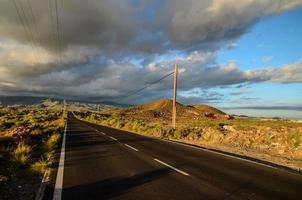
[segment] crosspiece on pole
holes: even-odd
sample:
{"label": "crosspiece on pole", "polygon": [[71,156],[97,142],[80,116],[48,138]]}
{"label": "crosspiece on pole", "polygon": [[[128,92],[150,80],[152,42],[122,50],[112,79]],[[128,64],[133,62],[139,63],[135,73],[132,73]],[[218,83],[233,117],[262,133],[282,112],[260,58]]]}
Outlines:
{"label": "crosspiece on pole", "polygon": [[175,130],[176,126],[176,106],[177,90],[177,84],[178,68],[178,64],[175,64],[174,67],[174,82],[173,86],[174,84],[173,97],[173,101],[172,116],[172,126]]}

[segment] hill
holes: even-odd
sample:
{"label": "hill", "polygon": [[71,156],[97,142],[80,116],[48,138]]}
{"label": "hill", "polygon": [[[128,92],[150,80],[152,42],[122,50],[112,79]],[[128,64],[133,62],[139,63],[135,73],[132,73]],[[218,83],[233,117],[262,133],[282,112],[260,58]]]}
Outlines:
{"label": "hill", "polygon": [[[135,106],[125,109],[119,109],[121,115],[131,115],[135,117],[136,118],[156,118],[160,117],[165,118],[171,118],[172,107],[173,105],[173,101],[169,99],[160,99],[148,103]],[[178,117],[188,119],[192,119],[211,118],[215,119],[216,118],[228,118],[227,114],[217,109],[207,105],[185,105],[177,102],[176,106],[177,112]]]}
{"label": "hill", "polygon": [[222,111],[216,108],[212,107],[208,105],[200,104],[195,104],[197,105],[192,105],[192,106],[202,112],[207,113],[207,112],[210,113],[214,113],[224,115],[225,115],[227,114]]}
{"label": "hill", "polygon": [[44,97],[26,96],[0,96],[0,105],[5,106],[22,105],[30,105],[39,104],[48,99],[50,98]]}

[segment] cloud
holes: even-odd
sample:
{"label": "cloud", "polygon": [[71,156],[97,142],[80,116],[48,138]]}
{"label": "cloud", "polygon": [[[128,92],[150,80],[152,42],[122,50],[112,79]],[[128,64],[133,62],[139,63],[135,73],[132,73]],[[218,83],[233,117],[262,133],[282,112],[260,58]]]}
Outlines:
{"label": "cloud", "polygon": [[246,78],[251,82],[262,82],[266,81],[268,82],[289,83],[301,83],[302,81],[302,61],[301,61],[291,64],[284,65],[277,68],[265,68],[246,71],[245,74]]}
{"label": "cloud", "polygon": [[[262,1],[256,0],[241,1],[229,0],[222,1],[218,0],[190,0],[185,2],[181,0],[149,1],[137,1],[127,0],[123,1],[115,0],[90,0],[89,4],[81,0],[58,2],[60,39],[62,37],[62,50],[66,51],[71,48],[85,47],[90,48],[96,48],[101,52],[109,56],[129,55],[134,52],[139,53],[156,53],[174,49],[185,49],[197,44],[202,46],[216,48],[219,43],[236,39],[244,33],[256,22],[263,17],[280,13],[302,5],[302,0],[266,0]],[[57,52],[55,5],[39,0],[30,0],[34,13],[34,21],[30,12],[29,5],[24,1],[17,1],[17,7],[20,11],[24,8],[25,14],[24,21],[32,30],[37,46],[53,52]],[[0,37],[11,39],[27,45],[29,41],[23,29],[22,24],[19,20],[12,1],[5,0],[1,3],[0,14],[2,19],[0,23]]]}
{"label": "cloud", "polygon": [[[68,48],[82,46],[107,48],[109,52],[119,48],[127,46],[130,39],[134,38],[137,30],[135,22],[131,18],[133,9],[129,1],[107,0],[100,1],[92,0],[87,3],[80,0],[68,1],[63,2],[59,1],[58,7],[60,24],[59,24],[63,40],[62,45],[63,50],[67,50]],[[34,21],[31,16],[29,6],[26,1],[17,1],[17,7],[20,11],[24,22],[31,27],[33,34],[38,45],[48,50],[56,51],[57,45],[55,6],[54,3],[50,3],[38,0],[31,0],[31,5],[34,11],[34,15],[38,30],[35,30]],[[21,43],[29,43],[28,38],[23,29],[22,24],[19,20],[13,2],[9,0],[4,0],[1,4],[0,12],[3,19],[1,22],[0,35],[9,38],[16,40]],[[25,10],[25,18],[22,14],[22,9]]]}
{"label": "cloud", "polygon": [[[92,97],[110,100],[121,101],[121,98],[132,91],[140,88],[169,73],[172,69],[174,61],[162,61],[158,63],[152,63],[145,67],[135,64],[98,59],[94,65],[88,62],[83,66],[83,64],[69,68],[63,70],[41,75],[29,80],[16,81],[15,83],[0,83],[1,90],[10,93],[18,93],[21,91],[36,94],[43,95],[51,94],[61,96]],[[231,62],[221,65],[215,64],[213,66],[214,54],[207,52],[202,53],[198,52],[193,52],[188,56],[183,58],[179,58],[178,62],[180,66],[179,81],[178,85],[180,98],[185,102],[202,101],[209,101],[218,102],[224,98],[218,93],[206,91],[212,88],[224,86],[240,86],[240,91],[231,95],[237,95],[251,93],[247,84],[255,83],[272,82],[281,83],[302,82],[302,62],[299,62],[274,68],[265,68],[245,71],[240,69],[235,62]],[[171,97],[172,91],[172,77],[169,77],[140,93],[127,99],[122,100],[126,102],[140,101],[155,98]]]}
{"label": "cloud", "polygon": [[196,102],[203,103],[210,103],[208,102],[215,103],[213,102],[218,103],[225,99],[225,96],[222,94],[218,92],[214,91],[212,91],[200,88],[195,88],[182,92],[179,93],[178,98],[181,102],[189,104],[196,103]]}
{"label": "cloud", "polygon": [[267,63],[273,60],[273,56],[266,56],[262,58],[262,62],[265,63]]}
{"label": "cloud", "polygon": [[238,43],[234,42],[232,43],[230,43],[227,47],[227,49],[231,50],[236,48],[238,45]]}
{"label": "cloud", "polygon": [[[176,58],[180,65],[180,89],[184,91],[199,88],[205,89],[219,86],[263,82],[279,82],[284,83],[301,82],[301,62],[275,68],[268,68],[246,71],[240,69],[234,61],[223,64],[217,64],[215,60],[216,51],[222,47],[235,48],[237,39],[245,33],[258,21],[264,17],[278,14],[302,5],[302,0],[249,0],[245,1],[225,0],[191,0],[139,1],[127,0],[123,1],[115,0],[90,0],[89,3],[81,0],[65,1],[59,1],[59,21],[61,44],[61,57],[59,55],[54,4],[49,4],[40,0],[30,0],[34,13],[35,23],[31,15],[27,1],[18,1],[17,7],[20,12],[23,8],[26,15],[21,17],[27,25],[26,29],[32,31],[33,41],[25,33],[14,6],[11,0],[2,0],[0,9],[0,91],[9,94],[36,94],[66,96],[87,96],[109,98],[118,98],[131,91],[155,80],[171,71],[171,67]],[[156,97],[164,96],[172,87],[170,78],[161,83],[153,86],[139,96],[143,99],[152,94]]]}
{"label": "cloud", "polygon": [[277,110],[294,111],[302,111],[302,106],[239,106],[237,107],[233,107],[223,108],[226,110],[237,109],[241,109],[245,110],[246,109],[263,110]]}
{"label": "cloud", "polygon": [[197,42],[207,42],[225,40],[236,38],[246,31],[251,25],[264,16],[273,15],[296,7],[301,5],[302,1],[298,0],[291,0],[287,1],[279,0],[267,0],[261,1],[255,0],[241,1],[239,2],[235,0],[204,0],[206,1],[194,0],[185,1],[179,0],[171,0],[166,2],[165,6],[163,8],[163,26],[167,27],[165,30],[169,38],[173,41],[182,44],[187,44],[191,45]]}

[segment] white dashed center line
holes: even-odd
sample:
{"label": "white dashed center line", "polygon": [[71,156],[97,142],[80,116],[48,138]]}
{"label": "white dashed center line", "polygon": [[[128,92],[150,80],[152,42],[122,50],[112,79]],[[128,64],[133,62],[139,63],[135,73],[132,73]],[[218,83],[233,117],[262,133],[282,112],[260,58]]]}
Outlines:
{"label": "white dashed center line", "polygon": [[158,159],[154,158],[154,160],[162,164],[163,165],[164,165],[182,174],[186,176],[189,176],[189,174],[172,166]]}
{"label": "white dashed center line", "polygon": [[139,151],[139,150],[127,144],[123,144],[126,146],[135,151]]}
{"label": "white dashed center line", "polygon": [[109,136],[111,139],[117,141],[117,139],[111,136]]}

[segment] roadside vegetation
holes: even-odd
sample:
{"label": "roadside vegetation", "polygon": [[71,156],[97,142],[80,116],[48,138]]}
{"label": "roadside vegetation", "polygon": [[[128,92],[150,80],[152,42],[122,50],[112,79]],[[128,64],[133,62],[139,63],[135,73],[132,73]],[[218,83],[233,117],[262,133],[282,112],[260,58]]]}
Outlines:
{"label": "roadside vegetation", "polygon": [[214,108],[205,106],[206,105],[192,107],[179,104],[178,108],[177,129],[171,129],[171,122],[170,103],[165,100],[161,100],[165,103],[156,101],[152,103],[125,109],[116,109],[110,110],[105,113],[87,112],[75,112],[80,119],[90,122],[154,137],[179,141],[205,147],[229,152],[245,156],[252,157],[290,167],[298,170],[302,170],[302,123],[290,120],[274,119],[248,118],[232,117]]}
{"label": "roadside vegetation", "polygon": [[44,107],[14,107],[0,108],[0,187],[1,199],[33,199],[40,185],[42,176],[51,163],[53,158],[53,150],[60,140],[60,136],[64,126],[65,120],[62,114],[61,110],[51,109]]}

